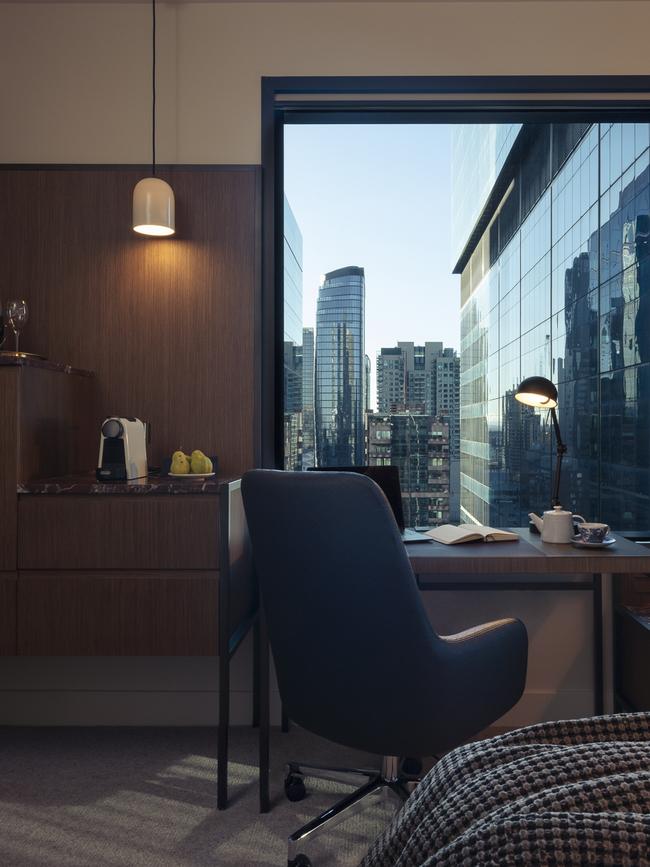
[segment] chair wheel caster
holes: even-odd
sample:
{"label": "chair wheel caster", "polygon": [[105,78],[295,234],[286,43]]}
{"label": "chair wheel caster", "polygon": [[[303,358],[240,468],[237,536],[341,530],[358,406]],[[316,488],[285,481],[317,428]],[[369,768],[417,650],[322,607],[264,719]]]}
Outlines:
{"label": "chair wheel caster", "polygon": [[[284,783],[284,788],[287,799],[292,802],[300,801],[306,797],[306,789],[302,777],[291,773],[286,776]],[[294,864],[298,867],[309,867],[309,858],[305,861],[301,861],[294,859]],[[306,858],[306,856],[300,855],[296,858]]]}
{"label": "chair wheel caster", "polygon": [[298,854],[294,859],[288,861],[288,867],[312,867],[312,862],[306,855],[302,854]]}

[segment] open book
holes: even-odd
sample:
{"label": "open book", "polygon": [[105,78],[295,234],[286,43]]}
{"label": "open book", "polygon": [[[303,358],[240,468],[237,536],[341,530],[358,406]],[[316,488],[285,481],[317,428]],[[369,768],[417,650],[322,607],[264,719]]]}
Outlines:
{"label": "open book", "polygon": [[471,524],[461,524],[457,526],[446,524],[426,531],[426,535],[439,542],[449,545],[477,541],[491,542],[512,541],[518,541],[519,537],[516,533],[507,530],[497,529],[490,527]]}

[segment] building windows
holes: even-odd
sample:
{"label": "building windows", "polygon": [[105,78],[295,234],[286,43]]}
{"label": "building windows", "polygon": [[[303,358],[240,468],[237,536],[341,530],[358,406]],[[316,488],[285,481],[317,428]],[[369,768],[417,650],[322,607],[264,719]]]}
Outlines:
{"label": "building windows", "polygon": [[[561,125],[544,129],[521,127],[518,134],[528,143],[513,166],[515,188],[520,188],[521,215],[506,241],[500,228],[490,246],[489,266],[471,270],[481,241],[466,251],[463,276],[464,300],[461,317],[461,506],[464,519],[505,526],[525,523],[528,511],[548,506],[553,444],[546,416],[515,404],[512,393],[521,378],[539,373],[558,383],[561,428],[569,449],[563,472],[562,502],[567,508],[635,530],[650,527],[650,273],[648,249],[650,230],[650,132],[647,124]],[[541,189],[539,165],[545,150],[552,171]],[[477,134],[473,130],[466,143],[472,145]],[[464,186],[463,177],[457,176],[454,184]],[[462,129],[457,147],[463,147]]]}

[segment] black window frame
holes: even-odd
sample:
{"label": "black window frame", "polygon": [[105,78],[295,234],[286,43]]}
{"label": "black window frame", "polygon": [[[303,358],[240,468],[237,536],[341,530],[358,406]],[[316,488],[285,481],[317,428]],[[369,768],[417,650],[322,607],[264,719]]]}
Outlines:
{"label": "black window frame", "polygon": [[283,330],[284,308],[283,281],[283,228],[284,160],[283,136],[285,124],[454,123],[567,122],[650,122],[650,76],[394,76],[263,77],[261,83],[262,219],[262,278],[260,310],[256,311],[256,371],[257,465],[279,468],[283,467]]}

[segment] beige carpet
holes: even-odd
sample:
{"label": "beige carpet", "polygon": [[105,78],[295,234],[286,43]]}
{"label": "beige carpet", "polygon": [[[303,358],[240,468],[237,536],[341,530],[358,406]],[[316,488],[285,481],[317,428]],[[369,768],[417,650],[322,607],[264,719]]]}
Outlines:
{"label": "beige carpet", "polygon": [[[370,766],[378,764],[376,757],[353,753],[294,728],[288,735],[273,732],[272,811],[260,816],[256,778],[256,733],[250,729],[235,729],[232,734],[230,777],[231,806],[224,812],[216,811],[216,732],[211,729],[94,729],[0,728],[0,866],[5,867],[181,867],[188,865],[286,866],[286,836],[349,790],[338,784],[308,781],[309,797],[300,803],[288,803],[282,790],[283,764],[288,758],[324,764]],[[393,804],[374,808],[337,827],[328,837],[304,849],[315,865],[357,865],[375,836],[390,818]]]}

